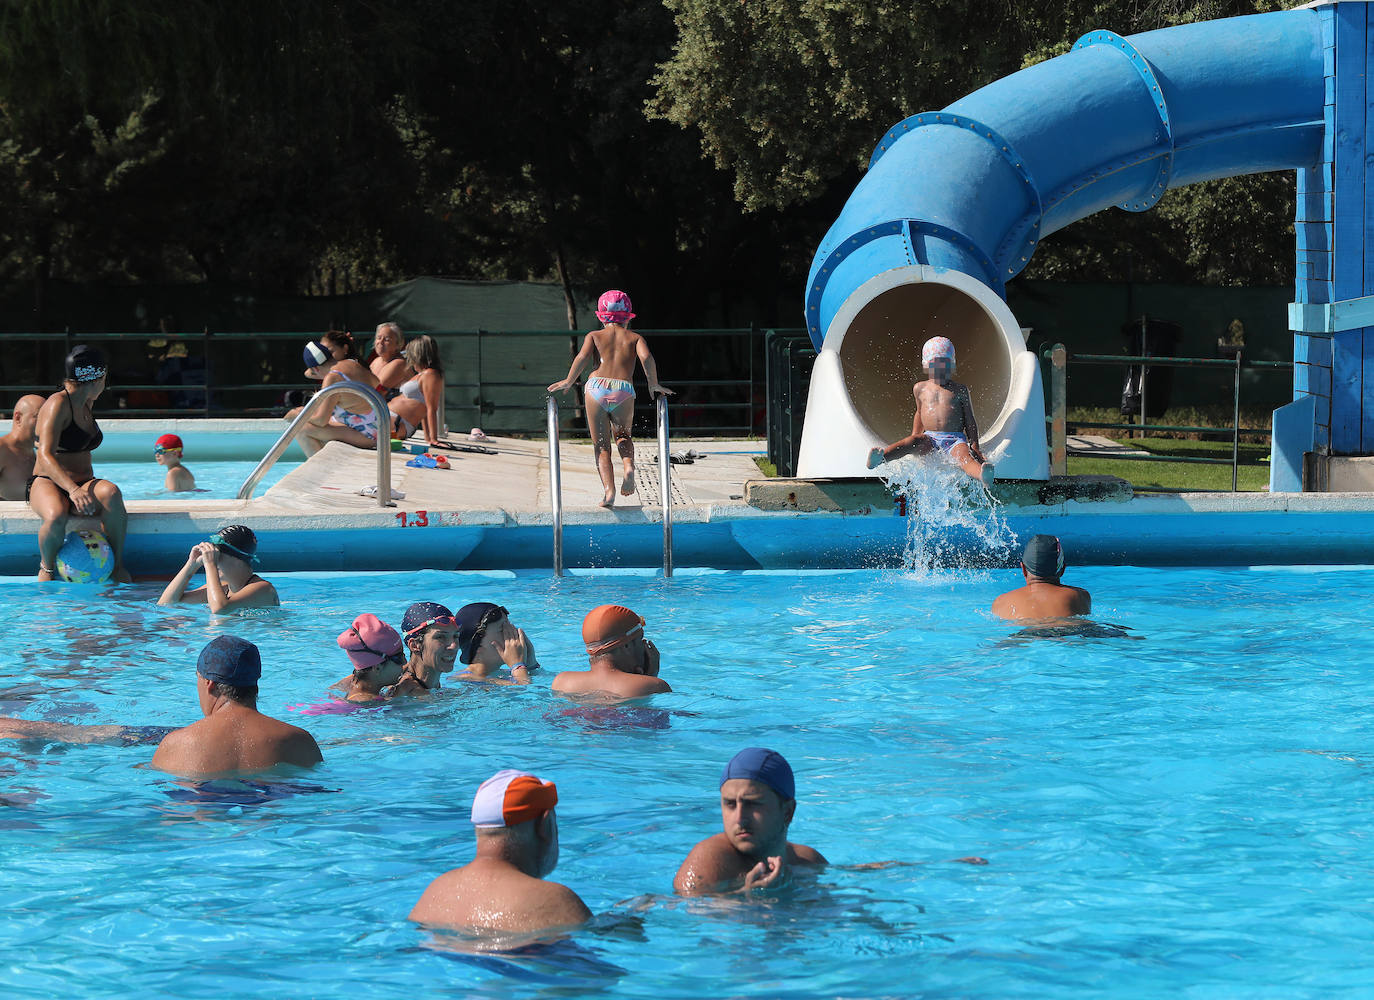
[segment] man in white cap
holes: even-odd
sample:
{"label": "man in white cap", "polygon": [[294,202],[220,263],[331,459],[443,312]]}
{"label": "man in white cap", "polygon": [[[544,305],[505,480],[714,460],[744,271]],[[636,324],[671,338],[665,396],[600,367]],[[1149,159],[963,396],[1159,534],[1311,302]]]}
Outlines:
{"label": "man in white cap", "polygon": [[1022,621],[1064,618],[1091,613],[1091,599],[1089,593],[1081,588],[1063,585],[1060,581],[1065,569],[1064,553],[1059,539],[1055,535],[1040,534],[1032,537],[1025,548],[1020,566],[1026,585],[998,596],[992,606],[993,613],[1004,619]]}
{"label": "man in white cap", "polygon": [[994,481],[994,466],[986,461],[980,449],[978,430],[967,385],[952,380],[955,367],[955,351],[953,343],[947,337],[937,336],[925,341],[921,357],[929,379],[915,383],[912,389],[916,405],[911,434],[893,443],[870,449],[867,461],[869,469],[906,454],[924,456],[939,450],[971,477],[991,488]]}
{"label": "man in white cap", "polygon": [[544,878],[555,869],[559,856],[558,828],[554,811],[558,799],[555,785],[527,773],[507,768],[482,783],[473,800],[471,820],[476,832],[476,854],[472,861],[433,880],[408,916],[410,920],[429,925],[469,930],[529,933],[579,925],[591,917],[591,912],[573,890]]}

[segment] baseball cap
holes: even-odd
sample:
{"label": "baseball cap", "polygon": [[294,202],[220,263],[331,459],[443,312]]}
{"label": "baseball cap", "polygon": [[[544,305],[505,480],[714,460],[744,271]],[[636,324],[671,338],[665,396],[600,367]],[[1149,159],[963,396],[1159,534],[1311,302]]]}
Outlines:
{"label": "baseball cap", "polygon": [[310,341],[303,350],[303,361],[307,368],[315,367],[334,360],[332,354],[327,346],[319,341]]}
{"label": "baseball cap", "polygon": [[720,779],[721,785],[732,779],[746,779],[760,782],[771,788],[784,800],[795,799],[795,785],[793,771],[783,756],[775,751],[763,748],[746,748],[735,755],[725,766]]}
{"label": "baseball cap", "polygon": [[542,780],[529,773],[506,768],[498,772],[479,786],[472,805],[471,822],[477,828],[492,829],[515,826],[538,818],[556,806],[558,799],[556,787],[552,782]]}

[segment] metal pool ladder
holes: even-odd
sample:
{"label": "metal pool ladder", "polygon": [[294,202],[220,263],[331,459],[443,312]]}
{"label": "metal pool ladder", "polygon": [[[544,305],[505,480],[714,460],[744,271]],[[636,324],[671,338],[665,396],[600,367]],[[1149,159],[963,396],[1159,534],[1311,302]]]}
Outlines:
{"label": "metal pool ladder", "polygon": [[377,473],[378,480],[377,493],[378,505],[382,507],[396,506],[391,499],[391,486],[390,413],[383,398],[372,388],[357,382],[340,382],[324,388],[303,406],[299,413],[244,481],[237,494],[237,499],[250,499],[254,488],[297,436],[300,428],[312,412],[324,402],[335,396],[347,393],[364,397],[370,404],[378,422]]}
{"label": "metal pool ladder", "polygon": [[[555,397],[551,394],[547,400],[547,426],[551,500],[553,515],[553,571],[555,576],[563,576],[563,542],[559,415],[559,407]],[[663,569],[665,577],[671,577],[673,573],[671,471],[667,398],[659,394],[656,399],[657,432],[659,449],[660,495],[663,513]]]}

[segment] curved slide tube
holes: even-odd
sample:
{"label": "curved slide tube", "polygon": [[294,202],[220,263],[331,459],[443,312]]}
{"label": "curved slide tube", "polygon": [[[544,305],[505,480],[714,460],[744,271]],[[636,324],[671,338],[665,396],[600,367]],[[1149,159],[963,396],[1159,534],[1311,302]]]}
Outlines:
{"label": "curved slide tube", "polygon": [[985,451],[1001,478],[1046,479],[1048,466],[1039,366],[1004,299],[1004,283],[1025,267],[1042,237],[1113,204],[1130,211],[1148,211],[1169,188],[1232,175],[1314,166],[1321,161],[1325,91],[1321,30],[1316,10],[1300,9],[1184,25],[1123,38],[1108,31],[1090,31],[1068,53],[996,81],[940,111],[915,115],[894,126],[881,140],[863,177],[815,255],[806,295],[807,328],[819,352],[813,373],[798,470],[805,477],[872,476],[864,463],[868,448],[909,434],[914,404],[910,385],[921,376],[920,349],[927,337],[944,334],[954,342],[958,356],[956,379],[969,385]]}

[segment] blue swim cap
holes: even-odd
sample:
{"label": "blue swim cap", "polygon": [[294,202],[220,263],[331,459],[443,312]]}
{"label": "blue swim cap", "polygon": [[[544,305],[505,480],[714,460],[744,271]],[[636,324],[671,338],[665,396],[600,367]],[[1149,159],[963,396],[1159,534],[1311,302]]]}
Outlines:
{"label": "blue swim cap", "polygon": [[447,607],[434,602],[417,602],[408,608],[403,618],[401,633],[407,637],[432,625],[455,626],[459,624]]}
{"label": "blue swim cap", "polygon": [[727,764],[722,773],[720,784],[733,779],[746,779],[760,782],[771,788],[784,800],[795,799],[795,784],[792,770],[781,754],[765,748],[748,748],[736,754]]}
{"label": "blue swim cap", "polygon": [[261,675],[261,663],[260,652],[254,644],[236,636],[220,635],[209,642],[203,649],[197,661],[197,672],[208,680],[236,687],[256,687]]}

